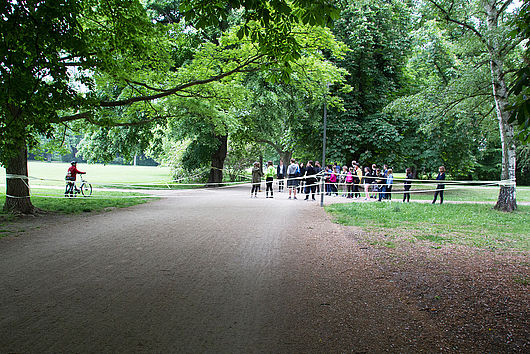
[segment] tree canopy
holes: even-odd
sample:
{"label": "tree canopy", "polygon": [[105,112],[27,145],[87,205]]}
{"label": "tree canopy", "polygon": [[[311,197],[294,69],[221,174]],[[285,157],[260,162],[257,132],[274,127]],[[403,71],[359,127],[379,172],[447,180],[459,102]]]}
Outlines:
{"label": "tree canopy", "polygon": [[[0,60],[0,162],[13,178],[8,178],[5,209],[32,213],[29,191],[21,176],[27,176],[27,150],[62,145],[66,136],[76,135],[80,155],[91,161],[108,161],[119,155],[127,159],[145,153],[165,161],[175,161],[169,148],[177,146],[179,163],[188,170],[210,168],[209,182],[221,182],[225,158],[237,148],[287,160],[290,156],[313,157],[321,150],[322,109],[325,101],[329,105],[327,153],[331,160],[346,162],[354,159],[366,165],[388,163],[399,169],[411,166],[430,172],[443,163],[454,178],[494,178],[495,174],[508,183],[499,196],[499,209],[515,210],[515,174],[525,175],[527,146],[513,137],[528,138],[528,0],[521,6],[509,0],[342,1],[276,0],[127,0],[35,1],[2,1]],[[514,164],[519,155],[523,164]]]}

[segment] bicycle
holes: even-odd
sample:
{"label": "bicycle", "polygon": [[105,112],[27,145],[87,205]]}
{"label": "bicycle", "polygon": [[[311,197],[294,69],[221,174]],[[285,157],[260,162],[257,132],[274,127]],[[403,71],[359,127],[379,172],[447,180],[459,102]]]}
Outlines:
{"label": "bicycle", "polygon": [[92,188],[91,184],[87,181],[80,174],[80,181],[81,183],[79,188],[76,187],[76,182],[74,181],[66,181],[65,197],[76,197],[80,192],[84,197],[88,197],[92,195]]}

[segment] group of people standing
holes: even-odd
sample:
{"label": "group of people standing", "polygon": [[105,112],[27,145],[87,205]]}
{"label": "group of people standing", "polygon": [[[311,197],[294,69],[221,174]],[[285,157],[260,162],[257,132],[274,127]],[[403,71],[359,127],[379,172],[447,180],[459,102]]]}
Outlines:
{"label": "group of people standing", "polygon": [[319,175],[322,171],[320,164],[317,160],[313,165],[313,161],[309,161],[305,164],[297,164],[295,160],[291,159],[289,167],[285,165],[281,159],[275,171],[272,161],[267,161],[267,168],[264,175],[261,169],[259,162],[255,162],[252,171],[252,182],[251,197],[256,197],[260,187],[262,177],[265,176],[266,182],[266,198],[273,198],[273,189],[272,187],[274,176],[279,180],[278,185],[279,192],[285,191],[285,179],[287,179],[287,186],[289,193],[288,199],[297,199],[296,194],[305,191],[307,201],[311,193],[312,200],[315,200],[315,194],[319,193],[320,187],[318,183],[321,177]]}
{"label": "group of people standing", "polygon": [[[275,170],[272,161],[268,161],[265,173],[266,183],[266,198],[273,198],[273,191],[272,187],[274,176],[279,180],[278,187],[279,192],[283,192],[285,178],[287,182],[287,186],[289,193],[288,199],[297,199],[297,193],[304,191],[306,195],[305,200],[309,200],[309,194],[315,201],[315,194],[320,193],[321,178],[325,178],[325,194],[338,196],[340,189],[344,198],[361,198],[364,191],[365,200],[373,198],[379,201],[392,199],[392,189],[394,182],[393,170],[385,164],[381,169],[374,164],[363,168],[354,160],[350,166],[335,164],[322,168],[319,162],[308,161],[305,165],[301,163],[296,163],[295,159],[291,159],[288,167],[281,161]],[[251,196],[257,197],[263,174],[259,162],[255,162],[252,171],[252,185]],[[406,176],[404,180],[403,202],[410,202],[410,190],[412,186],[413,173],[411,168],[407,168],[405,172]],[[440,203],[443,203],[443,196],[444,184],[438,183],[432,204],[436,202],[438,196],[440,196]],[[445,167],[441,165],[436,180],[445,180]]]}
{"label": "group of people standing", "polygon": [[[384,164],[382,169],[373,164],[371,168],[367,166],[363,168],[356,161],[352,161],[352,166],[341,166],[337,164],[327,166],[326,173],[326,194],[338,196],[341,188],[343,197],[350,198],[361,198],[364,191],[366,201],[373,197],[379,201],[385,199],[391,200],[392,190],[394,182],[393,170]],[[410,190],[410,181],[405,180],[406,185],[408,183]],[[413,178],[411,174],[407,178]]]}

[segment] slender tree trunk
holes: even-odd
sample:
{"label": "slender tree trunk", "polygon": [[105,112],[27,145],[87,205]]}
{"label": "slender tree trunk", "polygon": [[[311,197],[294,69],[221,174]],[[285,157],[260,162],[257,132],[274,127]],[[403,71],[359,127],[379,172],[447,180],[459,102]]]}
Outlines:
{"label": "slender tree trunk", "polygon": [[507,88],[503,77],[502,72],[499,68],[500,63],[492,59],[491,67],[493,78],[493,88],[500,133],[502,154],[502,163],[501,180],[505,182],[500,186],[499,196],[494,209],[510,212],[517,208],[516,199],[516,186],[515,182],[516,162],[516,147],[514,143],[514,129],[512,125],[508,123],[509,114],[506,109],[507,103]]}
{"label": "slender tree trunk", "polygon": [[208,183],[211,185],[209,186],[218,187],[223,180],[223,174],[224,162],[226,158],[227,154],[227,146],[228,138],[227,134],[222,136],[214,136],[219,141],[219,145],[216,151],[212,154],[211,161],[212,161]]}
{"label": "slender tree trunk", "polygon": [[30,199],[28,175],[27,160],[27,149],[25,146],[21,148],[16,156],[10,159],[6,166],[6,198],[3,210],[9,212],[25,214],[31,214],[35,213],[35,208],[32,204]]}
{"label": "slender tree trunk", "polygon": [[[488,41],[490,60],[490,66],[492,78],[492,85],[496,111],[499,124],[502,154],[502,163],[501,180],[505,182],[501,185],[498,200],[494,209],[510,212],[517,208],[516,199],[516,187],[515,183],[516,161],[516,147],[514,141],[514,127],[508,123],[510,113],[507,109],[508,103],[508,89],[504,78],[505,74],[503,67],[503,57],[500,53],[501,49],[497,36],[494,34]],[[494,3],[485,0],[484,5],[487,16],[488,29],[492,34],[497,30],[498,24],[498,11]]]}

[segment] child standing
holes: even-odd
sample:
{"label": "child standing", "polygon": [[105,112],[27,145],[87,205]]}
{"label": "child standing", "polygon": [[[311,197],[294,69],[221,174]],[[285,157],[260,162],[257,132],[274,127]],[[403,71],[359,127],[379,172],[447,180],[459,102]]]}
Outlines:
{"label": "child standing", "polygon": [[331,172],[330,179],[329,178],[330,186],[330,195],[334,193],[336,197],[337,195],[338,197],[337,178],[337,173],[335,169],[332,169],[331,166],[327,166],[331,168]]}
{"label": "child standing", "polygon": [[347,173],[346,174],[345,181],[347,188],[347,198],[353,198],[353,167],[350,167]]}
{"label": "child standing", "polygon": [[347,189],[346,178],[348,171],[348,167],[344,165],[338,177],[339,181],[339,187],[342,191],[342,197],[346,197],[347,195],[346,196]]}

